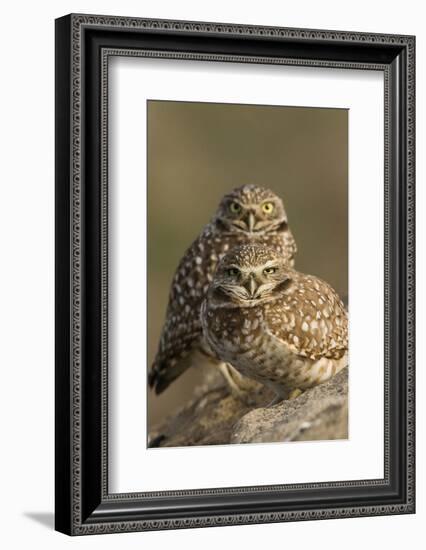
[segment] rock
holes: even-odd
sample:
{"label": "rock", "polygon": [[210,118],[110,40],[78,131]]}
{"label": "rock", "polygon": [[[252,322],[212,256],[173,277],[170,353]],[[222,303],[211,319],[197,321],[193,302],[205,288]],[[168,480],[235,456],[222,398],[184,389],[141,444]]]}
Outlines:
{"label": "rock", "polygon": [[192,400],[150,432],[149,447],[165,447],[224,444],[230,443],[233,427],[240,418],[255,407],[264,406],[272,400],[273,394],[261,385],[257,385],[258,391],[248,395],[249,402],[245,402],[231,394],[228,386],[219,372],[210,367],[205,383],[198,387]]}
{"label": "rock", "polygon": [[253,443],[287,441],[344,439],[348,438],[348,369],[346,368],[329,381],[305,392],[296,399],[284,401],[272,408],[258,408],[244,415],[232,429],[231,443]]}
{"label": "rock", "polygon": [[330,381],[305,392],[296,399],[284,401],[270,408],[265,407],[274,398],[270,391],[263,387],[248,395],[250,402],[244,402],[231,394],[220,374],[212,369],[204,384],[197,389],[194,399],[153,430],[150,435],[150,447],[160,447],[241,443],[251,443],[289,441],[344,439],[348,437],[347,421],[348,413],[348,370],[346,367]]}

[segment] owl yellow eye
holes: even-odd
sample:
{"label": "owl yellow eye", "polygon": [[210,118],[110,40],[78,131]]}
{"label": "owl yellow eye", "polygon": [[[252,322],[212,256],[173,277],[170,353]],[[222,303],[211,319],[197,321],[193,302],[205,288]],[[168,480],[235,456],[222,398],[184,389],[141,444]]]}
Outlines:
{"label": "owl yellow eye", "polygon": [[275,267],[264,268],[263,272],[265,275],[269,275],[275,273],[277,270],[277,268]]}
{"label": "owl yellow eye", "polygon": [[231,202],[229,206],[229,209],[231,213],[236,214],[240,212],[241,210],[241,205],[236,202]]}
{"label": "owl yellow eye", "polygon": [[269,214],[273,212],[274,208],[274,203],[271,202],[267,202],[262,205],[262,209],[264,213]]}
{"label": "owl yellow eye", "polygon": [[228,276],[235,276],[239,275],[240,272],[239,269],[235,268],[228,268],[226,272]]}

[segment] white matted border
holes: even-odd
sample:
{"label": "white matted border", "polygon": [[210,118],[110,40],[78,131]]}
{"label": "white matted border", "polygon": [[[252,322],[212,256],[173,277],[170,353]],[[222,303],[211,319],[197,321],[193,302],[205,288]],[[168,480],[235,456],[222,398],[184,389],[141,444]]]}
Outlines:
{"label": "white matted border", "polygon": [[[383,222],[383,165],[384,115],[383,72],[299,67],[113,57],[109,61],[109,417],[108,431],[109,451],[109,492],[136,492],[368,479],[383,478],[383,387],[384,381],[383,356]],[[349,108],[349,287],[350,309],[350,437],[348,441],[336,441],[155,449],[146,449],[146,99]]]}

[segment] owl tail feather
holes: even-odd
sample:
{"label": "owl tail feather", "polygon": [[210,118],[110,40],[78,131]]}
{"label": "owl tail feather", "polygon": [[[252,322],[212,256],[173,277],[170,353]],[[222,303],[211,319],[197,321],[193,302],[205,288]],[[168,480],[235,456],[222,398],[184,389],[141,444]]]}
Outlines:
{"label": "owl tail feather", "polygon": [[155,362],[148,374],[148,383],[150,387],[154,389],[156,394],[160,394],[191,365],[187,361],[182,361],[173,366],[164,361],[159,362]]}

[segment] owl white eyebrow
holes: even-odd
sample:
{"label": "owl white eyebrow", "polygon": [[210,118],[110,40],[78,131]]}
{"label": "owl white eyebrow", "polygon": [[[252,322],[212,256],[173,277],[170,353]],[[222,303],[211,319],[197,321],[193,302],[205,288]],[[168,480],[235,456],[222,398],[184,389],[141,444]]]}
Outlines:
{"label": "owl white eyebrow", "polygon": [[[260,205],[261,206],[266,203],[273,202],[275,205],[275,200],[273,199],[266,199],[261,202],[245,203],[238,203],[242,206],[247,209],[257,207]],[[239,202],[237,201],[232,201],[235,202]]]}

